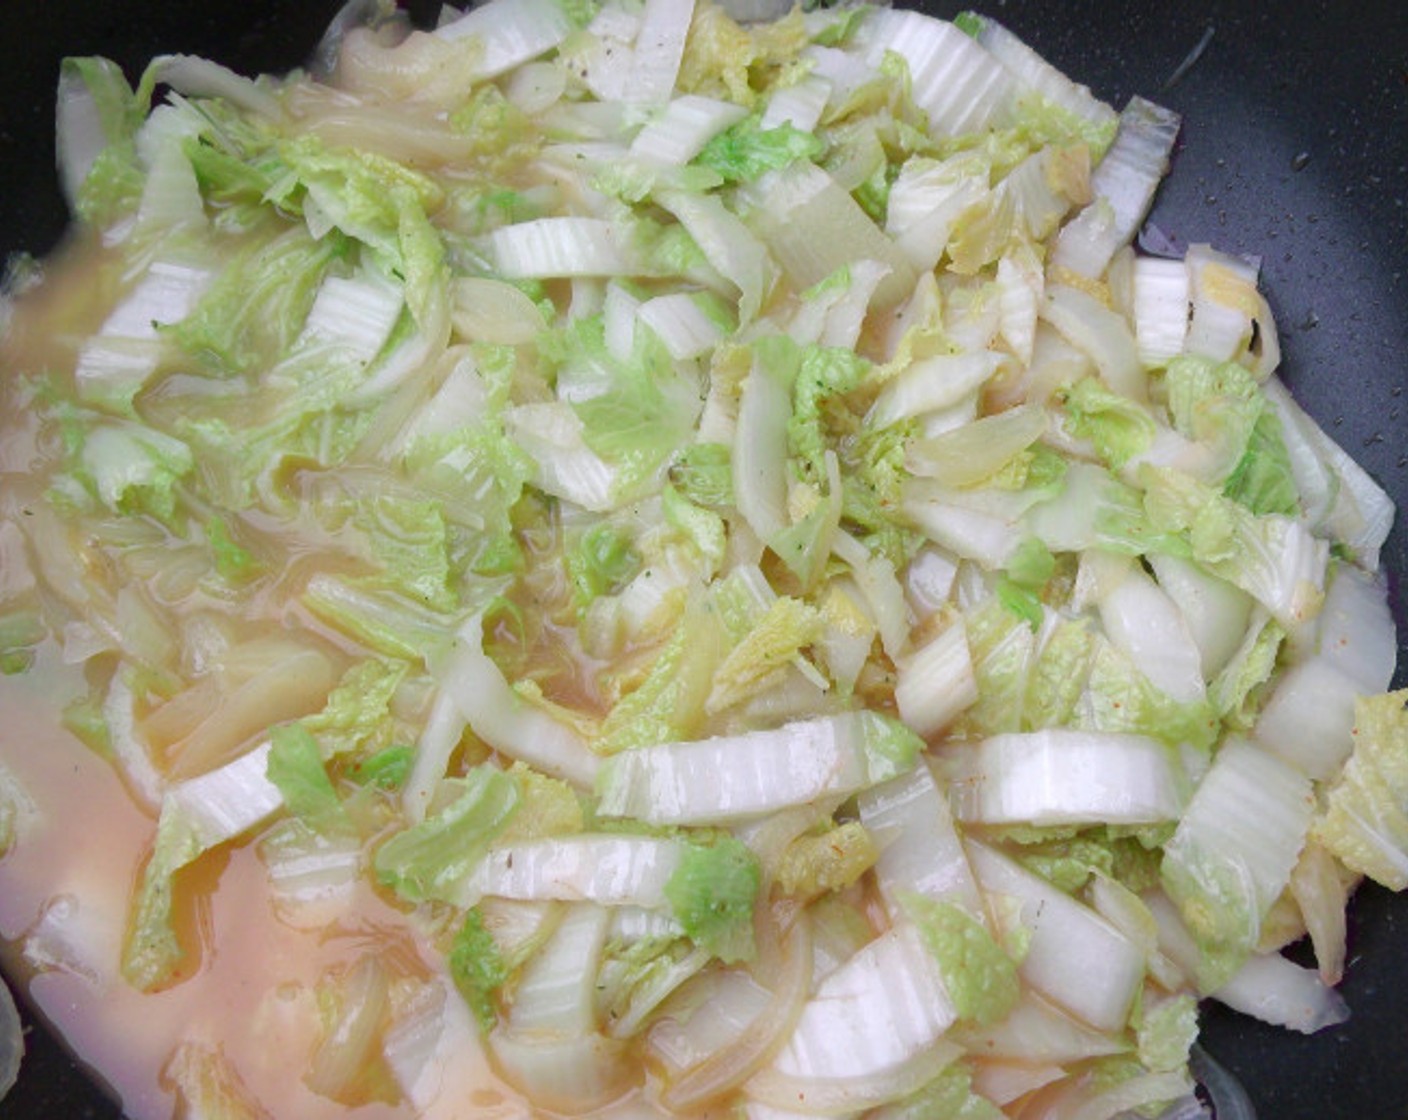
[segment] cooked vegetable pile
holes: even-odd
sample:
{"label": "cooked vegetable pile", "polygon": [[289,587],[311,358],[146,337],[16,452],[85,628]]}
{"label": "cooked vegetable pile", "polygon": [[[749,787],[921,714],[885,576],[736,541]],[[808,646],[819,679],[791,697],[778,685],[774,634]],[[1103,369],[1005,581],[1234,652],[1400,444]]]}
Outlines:
{"label": "cooked vegetable pile", "polygon": [[[383,1104],[387,1115],[464,1116],[465,1071],[503,1091],[485,1117],[549,1110],[620,1117],[1108,1118],[1137,1108],[1200,1116],[1187,1065],[1202,996],[1303,1032],[1342,1020],[1346,899],[1361,877],[1408,886],[1408,725],[1378,553],[1394,513],[1386,494],[1300,409],[1277,377],[1277,331],[1253,263],[1198,244],[1177,260],[1131,248],[1167,166],[1180,121],[1141,97],[1116,111],[1055,70],[995,21],[859,5],[739,23],[713,0],[493,0],[426,33],[381,15],[328,41],[329,73],[250,80],[189,56],[157,58],[135,91],[111,62],[69,59],[59,95],[61,166],[77,219],[82,295],[46,300],[59,272],[11,301],[4,442],[29,456],[26,480],[6,461],[0,655],[13,675],[81,667],[63,725],[113,765],[112,791],[151,813],[120,945],[122,979],[145,993],[200,984],[212,929],[192,917],[222,855],[256,858],[272,912],[313,941],[341,922],[362,929],[363,948],[306,992],[309,1043],[292,1080],[337,1106]],[[214,1039],[171,1056],[165,1081],[194,1115],[263,1116],[272,1107]],[[18,778],[24,742],[4,743],[0,835],[22,861],[28,820],[56,810]],[[85,944],[47,913],[44,944]],[[1308,933],[1318,969],[1278,952]],[[30,361],[41,334],[60,358]]]}

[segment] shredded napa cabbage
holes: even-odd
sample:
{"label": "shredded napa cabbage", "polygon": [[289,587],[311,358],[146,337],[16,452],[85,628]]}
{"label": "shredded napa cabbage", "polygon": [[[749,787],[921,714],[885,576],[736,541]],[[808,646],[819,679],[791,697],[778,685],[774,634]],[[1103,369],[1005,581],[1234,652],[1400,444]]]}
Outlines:
{"label": "shredded napa cabbage", "polygon": [[[311,1059],[291,1092],[439,1117],[488,1084],[537,1108],[606,1116],[797,1115],[995,1118],[1029,1100],[1087,1118],[1187,1100],[1202,996],[1305,1030],[1340,1018],[1344,902],[1357,876],[1408,888],[1408,728],[1379,559],[1393,504],[1276,382],[1276,329],[1254,265],[1197,245],[1184,260],[1152,261],[1133,244],[1176,140],[1178,116],[1138,97],[1118,113],[983,14],[947,21],[901,7],[664,0],[489,0],[416,31],[382,5],[351,5],[328,40],[336,65],[257,81],[183,55],[159,58],[135,88],[105,59],[67,59],[60,76],[59,161],[65,191],[89,242],[83,299],[13,304],[57,337],[46,361],[8,372],[3,435],[33,475],[0,501],[0,669],[16,678],[76,667],[62,722],[154,819],[113,958],[139,992],[198,983],[220,853],[252,848],[239,890],[264,886],[281,933],[326,954],[355,939],[360,956],[264,995],[252,1028],[287,1032]],[[170,1058],[164,1079],[190,1115],[271,1115],[216,1039],[192,1036]],[[22,861],[49,809],[0,764],[0,856]],[[1274,952],[1306,929],[1322,962],[1318,978]],[[220,937],[260,938],[258,919],[219,907]]]}

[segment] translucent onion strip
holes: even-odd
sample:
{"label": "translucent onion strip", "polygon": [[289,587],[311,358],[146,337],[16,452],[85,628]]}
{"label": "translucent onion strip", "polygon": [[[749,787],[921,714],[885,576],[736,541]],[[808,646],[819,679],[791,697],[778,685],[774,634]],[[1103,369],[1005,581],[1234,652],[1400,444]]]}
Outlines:
{"label": "translucent onion strip", "polygon": [[349,1105],[357,1103],[360,1084],[367,1075],[369,1064],[380,1058],[379,1047],[385,1018],[390,1011],[389,977],[384,966],[374,955],[366,954],[359,958],[344,975],[332,982],[338,1013],[315,1050],[303,1081],[317,1094]]}
{"label": "translucent onion strip", "polygon": [[793,924],[784,943],[781,968],[773,985],[771,1000],[739,1035],[726,1045],[672,1079],[662,1093],[661,1102],[675,1112],[693,1112],[719,1099],[745,1081],[770,1061],[794,1028],[805,1002],[812,974],[812,934],[810,918],[804,912]]}
{"label": "translucent onion strip", "polygon": [[546,325],[542,312],[522,290],[502,281],[477,277],[462,277],[452,281],[452,322],[457,333],[469,341],[514,345],[533,341]]}

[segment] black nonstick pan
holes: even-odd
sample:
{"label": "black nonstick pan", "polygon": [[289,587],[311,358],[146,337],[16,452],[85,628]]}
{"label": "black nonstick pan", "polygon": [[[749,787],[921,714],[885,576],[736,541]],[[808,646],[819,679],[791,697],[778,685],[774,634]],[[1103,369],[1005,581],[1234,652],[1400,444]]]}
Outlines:
{"label": "black nonstick pan", "polygon": [[[1184,125],[1172,175],[1161,190],[1147,235],[1179,245],[1207,241],[1224,250],[1261,256],[1263,285],[1278,317],[1285,357],[1282,373],[1297,397],[1398,501],[1408,501],[1408,5],[1286,0],[1278,4],[1132,0],[990,0],[978,9],[1008,25],[1056,65],[1118,106],[1136,92],[1183,113]],[[190,52],[215,58],[245,73],[285,69],[304,61],[339,0],[253,0],[223,4],[138,0],[19,0],[6,6],[6,28],[0,39],[0,251],[47,252],[59,238],[66,220],[53,167],[53,96],[60,58],[69,54],[107,54],[135,75],[153,53]],[[1360,890],[1350,912],[1350,964],[1342,990],[1352,1010],[1350,1022],[1311,1037],[1293,1036],[1213,1007],[1205,1008],[1203,1044],[1246,1087],[1262,1120],[1387,1120],[1408,1115],[1408,900],[1370,886]],[[19,1083],[0,1107],[5,1120],[117,1120],[121,1110],[30,1016],[28,1052]],[[1400,519],[1384,552],[1384,566],[1400,580],[1408,573],[1408,532]],[[1400,639],[1398,688],[1408,681],[1408,652]],[[422,22],[433,19],[437,4],[419,2],[411,11]],[[915,5],[951,17],[966,4]],[[1400,581],[1395,604],[1402,626],[1405,595]]]}

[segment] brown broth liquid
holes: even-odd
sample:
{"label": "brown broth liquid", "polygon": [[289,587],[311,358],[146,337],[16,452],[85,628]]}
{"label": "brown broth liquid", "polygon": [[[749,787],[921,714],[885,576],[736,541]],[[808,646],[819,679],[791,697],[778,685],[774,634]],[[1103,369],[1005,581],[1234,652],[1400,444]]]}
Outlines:
{"label": "brown broth liquid", "polygon": [[[82,668],[64,664],[58,643],[49,639],[27,671],[0,678],[0,763],[15,776],[35,805],[21,820],[15,842],[0,861],[0,962],[77,1054],[112,1089],[131,1120],[165,1120],[173,1114],[173,1086],[163,1072],[178,1045],[195,1040],[221,1052],[251,1100],[273,1117],[306,1120],[349,1116],[377,1120],[418,1114],[408,1101],[349,1106],[316,1094],[301,1080],[322,1033],[315,988],[330,973],[341,971],[370,950],[405,978],[430,978],[437,955],[406,915],[382,900],[364,879],[340,910],[314,929],[293,928],[276,913],[256,846],[259,830],[204,855],[178,875],[178,926],[187,955],[179,981],[152,995],[136,991],[121,978],[120,961],[133,894],[152,844],[156,820],[133,799],[114,765],[85,746],[60,722],[65,704],[88,693]],[[16,406],[21,378],[51,374],[61,381],[74,366],[77,340],[97,329],[120,286],[111,253],[80,244],[48,264],[45,283],[18,300],[0,348],[5,414],[0,419],[0,513],[22,517],[25,504],[40,501],[55,455],[53,440]],[[493,1076],[482,1053],[458,1054],[436,1106],[418,1115],[488,1120],[529,1115],[528,1105]],[[69,913],[60,963],[27,960],[25,944],[47,910]],[[0,596],[25,591],[36,575],[12,563],[0,576]],[[276,618],[238,620],[249,631],[282,625]]]}
{"label": "brown broth liquid", "polygon": [[[161,1085],[161,1070],[179,1042],[203,1038],[222,1047],[254,1097],[276,1116],[327,1117],[347,1115],[348,1109],[308,1092],[298,1075],[318,1038],[318,1018],[309,995],[326,970],[347,965],[372,943],[411,936],[398,915],[364,889],[341,921],[321,931],[301,932],[282,923],[269,904],[264,870],[249,844],[201,858],[181,884],[196,900],[206,938],[192,976],[162,992],[142,995],[125,984],[118,971],[130,897],[154,832],[154,821],[133,803],[113,769],[58,726],[58,699],[72,692],[72,674],[46,657],[28,673],[0,680],[0,709],[6,716],[0,755],[37,803],[39,812],[0,869],[0,926],[11,976],[27,977],[31,998],[77,1053],[109,1083],[133,1120],[169,1116],[172,1097]],[[23,938],[50,905],[61,899],[77,906],[73,930],[80,967],[33,972],[22,956]],[[369,1118],[407,1115],[406,1110],[374,1105],[354,1111]]]}

